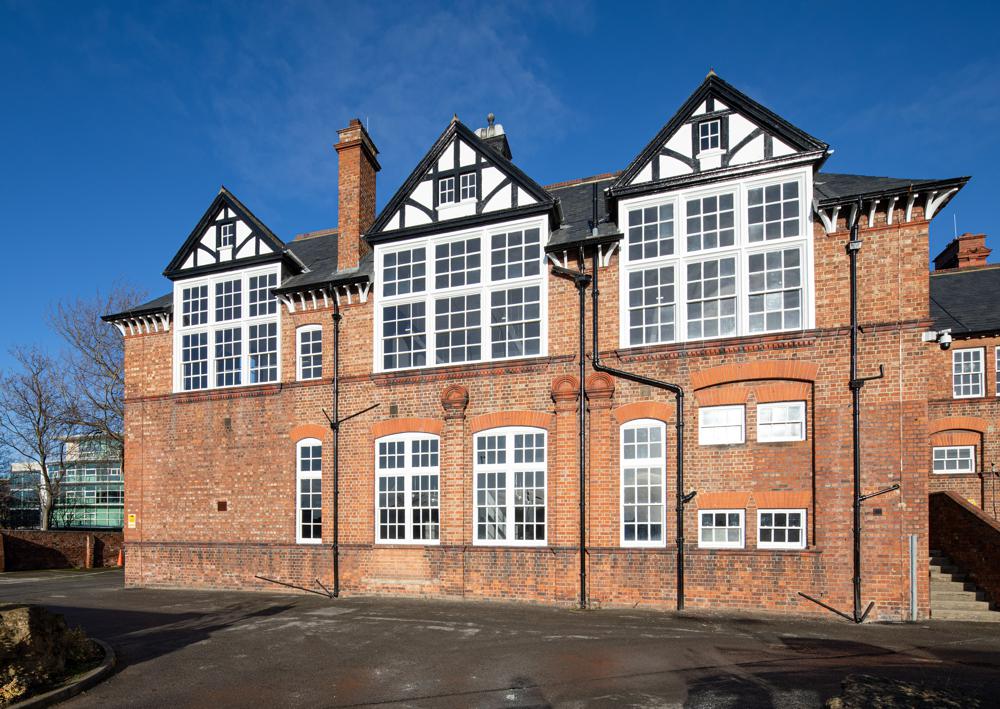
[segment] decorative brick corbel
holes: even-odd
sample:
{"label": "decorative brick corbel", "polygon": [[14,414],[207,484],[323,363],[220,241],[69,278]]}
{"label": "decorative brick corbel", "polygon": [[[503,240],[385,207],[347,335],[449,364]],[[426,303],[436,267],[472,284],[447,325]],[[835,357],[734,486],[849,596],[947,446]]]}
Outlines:
{"label": "decorative brick corbel", "polygon": [[613,378],[607,374],[602,372],[594,372],[586,379],[586,393],[591,409],[609,409],[612,405],[612,399],[614,394],[615,386]]}
{"label": "decorative brick corbel", "polygon": [[555,410],[557,413],[575,410],[579,395],[579,382],[577,378],[571,375],[560,375],[553,380],[551,386],[551,397],[555,405]]}
{"label": "decorative brick corbel", "polygon": [[467,389],[463,386],[456,384],[446,387],[443,391],[441,397],[441,404],[444,410],[444,419],[459,419],[464,418],[466,409],[469,401],[469,395]]}

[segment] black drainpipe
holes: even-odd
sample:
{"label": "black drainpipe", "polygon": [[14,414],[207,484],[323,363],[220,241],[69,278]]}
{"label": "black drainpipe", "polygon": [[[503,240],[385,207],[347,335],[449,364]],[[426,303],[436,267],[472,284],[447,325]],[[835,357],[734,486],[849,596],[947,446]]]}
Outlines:
{"label": "black drainpipe", "polygon": [[339,406],[340,391],[339,386],[339,335],[342,316],[340,310],[336,291],[333,293],[333,366],[334,370],[333,379],[334,391],[332,407],[332,415],[330,423],[333,435],[333,572],[334,578],[332,596],[338,598],[340,587],[339,560],[339,433],[340,429]]}
{"label": "black drainpipe", "polygon": [[[579,555],[580,559],[579,578],[579,606],[582,610],[587,608],[586,577],[586,414],[585,366],[586,352],[585,314],[586,300],[586,290],[592,278],[581,271],[576,271],[557,265],[552,268],[555,274],[572,279],[577,289],[579,298],[579,343],[578,420],[579,494]],[[584,253],[581,247],[579,254],[579,264],[581,269],[585,269]]]}

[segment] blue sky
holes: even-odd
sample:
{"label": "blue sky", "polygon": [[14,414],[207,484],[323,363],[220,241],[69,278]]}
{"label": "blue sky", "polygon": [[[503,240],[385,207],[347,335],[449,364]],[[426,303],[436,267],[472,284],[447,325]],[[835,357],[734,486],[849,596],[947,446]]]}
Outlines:
{"label": "blue sky", "polygon": [[493,3],[79,3],[0,0],[0,232],[10,263],[0,284],[3,305],[0,351],[18,343],[56,344],[44,324],[51,303],[91,293],[112,281],[131,282],[156,297],[170,288],[161,272],[223,183],[281,237],[336,225],[336,131],[355,115],[364,120],[381,152],[378,199],[383,205],[455,113],[474,129],[491,110],[507,130],[517,163],[542,184],[623,168],[713,68],[726,80],[836,149],[825,170],[916,178],[973,175],[973,180],[932,225],[933,254],[958,230],[989,233],[1000,256],[995,190],[1000,183],[1000,53],[996,33],[1000,12],[996,3],[787,3]]}

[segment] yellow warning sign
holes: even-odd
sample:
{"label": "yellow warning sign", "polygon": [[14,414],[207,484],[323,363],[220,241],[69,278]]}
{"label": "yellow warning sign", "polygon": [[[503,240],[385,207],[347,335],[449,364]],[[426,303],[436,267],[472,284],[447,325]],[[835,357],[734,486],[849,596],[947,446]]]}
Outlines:
{"label": "yellow warning sign", "polygon": [[136,514],[128,514],[127,526],[131,529],[136,529]]}

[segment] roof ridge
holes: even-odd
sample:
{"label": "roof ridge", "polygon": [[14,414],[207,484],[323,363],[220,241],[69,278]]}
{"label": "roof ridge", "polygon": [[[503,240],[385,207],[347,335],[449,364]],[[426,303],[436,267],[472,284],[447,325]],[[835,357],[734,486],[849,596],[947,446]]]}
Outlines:
{"label": "roof ridge", "polygon": [[299,233],[293,238],[292,242],[300,241],[318,237],[339,234],[339,227],[331,228]]}
{"label": "roof ridge", "polygon": [[557,189],[604,180],[614,178],[621,174],[621,171],[612,171],[586,177],[576,178],[544,185],[543,186],[546,190]]}
{"label": "roof ridge", "polygon": [[1000,264],[989,263],[981,266],[971,266],[957,267],[945,269],[936,269],[930,272],[930,276],[945,275],[959,275],[963,273],[978,272],[989,270],[995,270],[1000,269]]}

